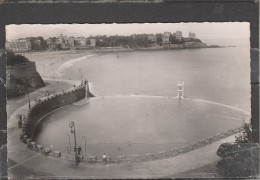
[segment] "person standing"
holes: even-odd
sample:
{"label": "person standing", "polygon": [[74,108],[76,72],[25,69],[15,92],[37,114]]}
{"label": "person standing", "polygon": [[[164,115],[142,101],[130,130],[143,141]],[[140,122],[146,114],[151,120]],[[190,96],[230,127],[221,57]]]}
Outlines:
{"label": "person standing", "polygon": [[17,115],[18,119],[18,127],[21,128],[22,126],[22,115],[20,114]]}
{"label": "person standing", "polygon": [[106,154],[104,152],[103,157],[103,162],[105,165],[107,160],[106,159]]}
{"label": "person standing", "polygon": [[24,114],[23,117],[22,123],[24,124],[26,122],[26,118]]}
{"label": "person standing", "polygon": [[80,155],[82,150],[81,146],[79,146],[78,149],[78,155]]}

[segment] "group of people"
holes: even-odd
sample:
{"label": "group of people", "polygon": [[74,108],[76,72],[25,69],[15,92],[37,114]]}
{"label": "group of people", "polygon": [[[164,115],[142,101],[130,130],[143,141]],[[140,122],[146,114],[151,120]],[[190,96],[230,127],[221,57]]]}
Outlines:
{"label": "group of people", "polygon": [[[74,152],[76,152],[77,150],[77,155],[81,155],[82,150],[81,146],[77,146],[79,147],[77,148],[74,147]],[[102,157],[103,159],[103,163],[106,164],[107,164],[107,157],[105,153],[104,153]],[[97,160],[98,159],[95,159],[95,163]],[[84,155],[83,158],[85,158]]]}
{"label": "group of people", "polygon": [[21,128],[22,128],[23,121],[24,123],[26,118],[25,115],[19,114],[17,115],[18,121],[18,127]]}

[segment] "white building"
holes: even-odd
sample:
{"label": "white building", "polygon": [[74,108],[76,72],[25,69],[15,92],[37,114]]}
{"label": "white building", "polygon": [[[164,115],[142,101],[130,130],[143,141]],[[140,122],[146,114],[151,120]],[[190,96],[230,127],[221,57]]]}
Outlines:
{"label": "white building", "polygon": [[73,37],[69,37],[68,39],[68,43],[70,47],[74,47],[75,45],[75,38]]}
{"label": "white building", "polygon": [[162,43],[165,44],[170,44],[170,34],[172,33],[168,32],[164,32],[162,35]]}
{"label": "white building", "polygon": [[76,41],[78,46],[84,46],[85,47],[86,46],[86,42],[87,42],[85,37],[78,37],[74,40]]}
{"label": "white building", "polygon": [[96,47],[96,39],[90,39],[90,46],[92,47]]}
{"label": "white building", "polygon": [[182,39],[182,31],[176,31],[175,38],[179,41],[183,40]]}
{"label": "white building", "polygon": [[68,44],[68,40],[67,36],[63,36],[61,33],[58,39],[59,44]]}
{"label": "white building", "polygon": [[149,34],[148,37],[148,41],[152,42],[153,43],[157,42],[157,38],[156,35],[152,34]]}
{"label": "white building", "polygon": [[6,44],[6,48],[15,52],[20,51],[28,51],[32,50],[32,46],[30,40],[26,39],[18,39],[20,40],[16,40],[11,42],[7,42]]}

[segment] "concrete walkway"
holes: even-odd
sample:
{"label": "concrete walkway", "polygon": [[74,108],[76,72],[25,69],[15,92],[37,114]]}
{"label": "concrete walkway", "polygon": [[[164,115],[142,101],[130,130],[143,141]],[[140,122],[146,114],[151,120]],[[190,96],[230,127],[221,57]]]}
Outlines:
{"label": "concrete walkway", "polygon": [[[106,165],[98,164],[93,165],[81,163],[77,166],[72,162],[52,157],[45,156],[27,149],[26,144],[23,144],[19,139],[21,131],[18,126],[16,115],[20,113],[25,114],[28,110],[27,97],[19,98],[19,104],[15,104],[15,100],[8,105],[13,107],[11,108],[6,107],[10,118],[8,120],[8,158],[12,160],[14,163],[8,167],[9,177],[12,178],[12,174],[19,168],[25,168],[36,174],[46,178],[54,177],[79,178],[158,178],[170,176],[179,173],[184,172],[201,167],[219,160],[219,158],[216,154],[216,150],[218,149],[219,145],[225,142],[231,142],[235,140],[233,135],[222,140],[193,151],[171,158],[153,161],[134,163],[127,163]],[[50,87],[55,88],[61,88],[61,86],[72,86],[61,82],[59,84],[45,87],[45,91]],[[46,92],[42,90],[40,90],[32,95],[36,97],[41,96]],[[16,107],[15,111],[11,110]]]}

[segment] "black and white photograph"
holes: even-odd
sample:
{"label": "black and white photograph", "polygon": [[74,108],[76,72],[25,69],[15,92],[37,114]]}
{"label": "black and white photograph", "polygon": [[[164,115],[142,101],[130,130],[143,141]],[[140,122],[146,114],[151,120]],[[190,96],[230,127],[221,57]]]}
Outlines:
{"label": "black and white photograph", "polygon": [[181,23],[69,24],[12,24],[6,26],[6,92],[8,168],[8,178],[13,179],[57,178],[62,179],[123,179],[132,178],[136,179],[159,178],[207,178],[252,177],[257,175],[256,167],[259,146],[252,144],[250,67],[250,22],[199,22]]}

